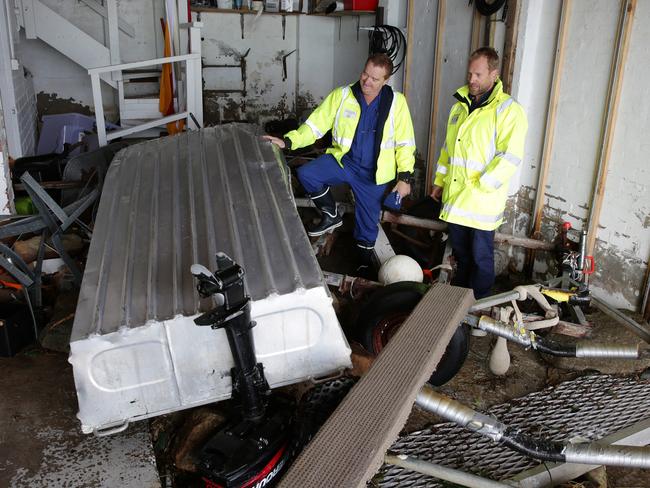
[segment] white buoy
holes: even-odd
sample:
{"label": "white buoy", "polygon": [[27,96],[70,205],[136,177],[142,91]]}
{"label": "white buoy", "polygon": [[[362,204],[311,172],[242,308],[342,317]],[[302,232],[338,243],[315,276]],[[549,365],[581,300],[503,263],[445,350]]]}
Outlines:
{"label": "white buoy", "polygon": [[506,374],[510,366],[510,355],[507,346],[507,340],[502,337],[498,337],[494,346],[490,354],[489,363],[489,368],[493,374],[501,376]]}
{"label": "white buoy", "polygon": [[381,283],[385,285],[402,281],[423,282],[423,271],[417,262],[411,257],[404,255],[395,255],[387,260],[381,267],[378,274],[378,278]]}

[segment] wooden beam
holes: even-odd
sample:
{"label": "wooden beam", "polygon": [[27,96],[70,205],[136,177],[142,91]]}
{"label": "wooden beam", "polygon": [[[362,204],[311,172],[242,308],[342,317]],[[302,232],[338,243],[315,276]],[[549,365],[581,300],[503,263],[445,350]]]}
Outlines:
{"label": "wooden beam", "polygon": [[521,0],[509,0],[508,5],[508,10],[506,22],[505,41],[501,72],[501,77],[504,91],[511,94],[513,76],[516,57],[518,29],[521,7]]}
{"label": "wooden beam", "polygon": [[641,311],[643,318],[646,322],[650,322],[650,260],[649,258],[646,271],[644,290],[641,308]]}
{"label": "wooden beam", "polygon": [[407,30],[406,34],[407,48],[404,70],[403,89],[402,91],[408,102],[409,101],[411,70],[411,65],[413,61],[414,46],[412,44],[414,40],[413,37],[413,32],[415,9],[415,0],[408,0],[407,7]]}
{"label": "wooden beam", "polygon": [[438,123],[439,101],[439,89],[442,66],[444,35],[444,30],[446,11],[446,0],[439,0],[438,3],[436,27],[435,50],[434,66],[432,86],[432,101],[431,106],[430,129],[426,173],[426,195],[430,194],[433,185],[432,178],[435,170],[436,162],[436,136]]}
{"label": "wooden beam", "polygon": [[482,23],[483,17],[478,10],[474,7],[472,22],[472,26],[470,44],[470,54],[481,46],[481,37]]}
{"label": "wooden beam", "polygon": [[589,214],[587,230],[587,255],[593,255],[595,244],[606,187],[606,183],[618,112],[619,101],[623,83],[624,70],[627,58],[637,0],[622,0],[622,5],[617,36],[617,42],[612,62],[612,67],[610,78],[601,146],[598,162],[598,171]]}

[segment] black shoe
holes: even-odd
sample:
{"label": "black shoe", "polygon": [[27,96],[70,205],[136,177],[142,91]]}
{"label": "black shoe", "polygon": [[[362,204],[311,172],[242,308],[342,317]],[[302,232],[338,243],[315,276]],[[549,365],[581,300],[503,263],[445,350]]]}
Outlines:
{"label": "black shoe", "polygon": [[316,237],[341,226],[342,224],[342,217],[338,211],[335,200],[332,196],[329,187],[319,195],[310,197],[316,207],[320,210],[322,217],[319,223],[309,228],[307,232],[310,237]]}

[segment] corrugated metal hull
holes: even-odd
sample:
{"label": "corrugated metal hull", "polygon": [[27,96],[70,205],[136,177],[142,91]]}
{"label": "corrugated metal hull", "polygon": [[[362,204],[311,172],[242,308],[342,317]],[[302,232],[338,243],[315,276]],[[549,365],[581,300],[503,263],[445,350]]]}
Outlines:
{"label": "corrugated metal hull", "polygon": [[83,281],[71,341],[71,356],[79,398],[81,426],[87,432],[229,397],[232,361],[224,332],[197,327],[191,321],[199,312],[209,309],[212,303],[200,300],[189,268],[198,262],[215,269],[215,251],[225,251],[246,269],[246,285],[252,300],[252,314],[257,323],[254,332],[257,353],[272,386],[283,385],[348,367],[350,352],[331,305],[331,299],[293,203],[286,169],[278,152],[268,143],[261,141],[252,126],[228,125],[187,133],[132,146],[119,153],[107,174]]}

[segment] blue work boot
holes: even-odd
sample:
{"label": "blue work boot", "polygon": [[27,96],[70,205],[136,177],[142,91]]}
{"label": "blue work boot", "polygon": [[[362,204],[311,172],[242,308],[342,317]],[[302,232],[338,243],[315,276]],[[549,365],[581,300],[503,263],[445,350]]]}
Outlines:
{"label": "blue work boot", "polygon": [[310,196],[310,198],[321,213],[322,217],[319,223],[308,228],[307,231],[308,235],[312,237],[316,237],[341,226],[342,224],[342,217],[337,208],[336,203],[328,186],[320,195],[314,196]]}

